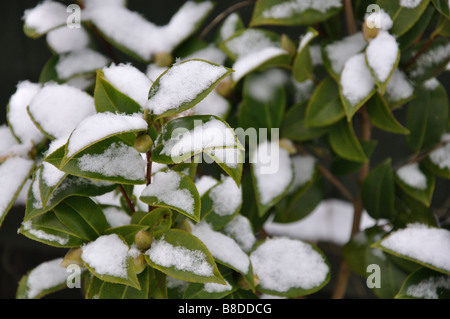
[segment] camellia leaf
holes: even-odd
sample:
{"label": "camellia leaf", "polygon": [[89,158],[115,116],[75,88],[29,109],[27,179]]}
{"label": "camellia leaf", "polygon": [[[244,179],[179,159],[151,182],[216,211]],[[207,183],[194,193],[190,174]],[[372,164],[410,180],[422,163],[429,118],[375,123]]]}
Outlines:
{"label": "camellia leaf", "polygon": [[313,65],[312,60],[309,49],[309,45],[311,41],[319,35],[318,31],[312,28],[308,28],[305,34],[300,38],[300,42],[296,55],[294,59],[293,70],[293,76],[298,82],[302,82],[313,78]]}
{"label": "camellia leaf", "polygon": [[221,167],[226,174],[233,178],[237,185],[240,185],[243,168],[243,164],[245,160],[245,154],[243,150],[236,148],[222,148],[220,149],[206,150],[202,153],[209,157],[220,167]]}
{"label": "camellia leaf", "polygon": [[425,31],[432,21],[436,14],[436,10],[432,6],[428,6],[420,18],[414,26],[400,37],[399,36],[398,41],[400,49],[404,49],[414,44],[415,41],[420,38],[420,35]]}
{"label": "camellia leaf", "polygon": [[137,276],[139,282],[140,290],[131,286],[108,282],[104,281],[101,285],[96,298],[101,299],[149,299],[150,291],[149,292],[151,278],[150,277],[151,270],[147,267],[142,273]]}
{"label": "camellia leaf", "polygon": [[398,195],[395,200],[395,217],[393,223],[396,228],[403,228],[410,224],[416,223],[420,223],[425,224],[431,226],[437,226],[436,219],[435,215],[431,209],[421,202],[401,191],[396,191]]}
{"label": "camellia leaf", "polygon": [[414,198],[428,207],[430,206],[435,186],[435,175],[425,170],[419,166],[416,162],[415,164],[409,164],[397,169],[395,176],[395,181],[398,186],[405,192],[410,196]]}
{"label": "camellia leaf", "polygon": [[329,141],[333,151],[341,157],[345,159],[357,162],[366,162],[367,158],[361,145],[353,130],[353,126],[351,122],[347,122],[346,120],[341,120],[336,124],[332,126],[329,132]]}
{"label": "camellia leaf", "polygon": [[450,145],[449,141],[447,139],[449,135],[445,134],[441,138],[441,142],[443,145],[432,151],[429,155],[423,162],[424,168],[425,168],[432,173],[438,176],[443,178],[450,179],[450,166],[447,161],[449,157]]}
{"label": "camellia leaf", "polygon": [[443,14],[448,18],[450,18],[450,4],[445,0],[432,0],[433,3],[436,8],[439,12]]}
{"label": "camellia leaf", "polygon": [[342,2],[333,0],[322,2],[315,1],[307,2],[288,0],[261,0],[256,3],[250,24],[250,26],[267,25],[282,25],[286,26],[299,25],[309,25],[324,21],[336,14],[342,9]]}
{"label": "camellia leaf", "polygon": [[417,270],[406,279],[401,289],[395,297],[395,298],[399,299],[450,299],[450,277],[424,267]]}
{"label": "camellia leaf", "polygon": [[[145,214],[136,224],[147,226],[149,232],[154,232],[162,230],[166,230],[170,228],[172,223],[172,212],[170,209],[163,207],[159,207]],[[134,216],[133,214],[132,221],[133,221]]]}
{"label": "camellia leaf", "polygon": [[[337,158],[332,161],[330,169],[332,173],[339,176],[345,176],[353,174],[357,172],[364,164],[363,162],[352,161],[342,158]],[[374,140],[368,141],[360,141],[362,147],[365,154],[367,158],[370,158],[378,144],[378,142]]]}
{"label": "camellia leaf", "polygon": [[223,277],[219,272],[213,257],[204,244],[196,237],[184,231],[172,229],[155,233],[151,247],[145,253],[145,258],[149,265],[172,277],[189,282],[194,282],[205,283],[209,282],[221,284],[225,284]]}
{"label": "camellia leaf", "polygon": [[167,207],[173,209],[198,222],[200,219],[200,197],[194,183],[191,178],[184,174],[174,171],[168,170],[170,171],[157,172],[152,178],[152,183],[147,186],[142,192],[140,199],[143,202],[152,206],[163,207]]}
{"label": "camellia leaf", "polygon": [[139,225],[129,224],[131,225],[126,225],[109,228],[104,231],[105,236],[106,235],[111,234],[117,234],[121,236],[125,241],[128,245],[132,245],[134,242],[135,235],[141,230],[147,230],[149,227],[145,225]]}
{"label": "camellia leaf", "polygon": [[35,39],[43,35],[52,30],[67,24],[67,8],[62,4],[55,1],[45,1],[47,2],[39,3],[36,7],[26,10],[24,16],[24,23],[23,30],[27,36]]}
{"label": "camellia leaf", "polygon": [[155,81],[150,89],[147,107],[152,115],[154,115],[156,119],[176,114],[191,108],[209,94],[218,83],[232,72],[232,70],[208,61],[197,59],[192,59],[175,64],[164,72]]}
{"label": "camellia leaf", "polygon": [[400,134],[409,134],[409,130],[399,123],[392,113],[391,109],[389,107],[384,100],[383,97],[376,93],[366,104],[366,109],[368,113],[371,123],[375,126],[379,128],[388,132]]}

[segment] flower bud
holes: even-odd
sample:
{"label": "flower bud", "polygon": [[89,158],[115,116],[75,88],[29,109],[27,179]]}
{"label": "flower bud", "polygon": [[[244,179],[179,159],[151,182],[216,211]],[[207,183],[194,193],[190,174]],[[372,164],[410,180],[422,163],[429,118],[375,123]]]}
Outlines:
{"label": "flower bud", "polygon": [[233,86],[233,82],[231,78],[232,77],[226,77],[226,78],[219,82],[216,87],[215,89],[218,94],[226,98],[232,97],[231,96],[234,90]]}
{"label": "flower bud", "polygon": [[153,145],[153,141],[151,137],[149,135],[145,134],[140,134],[142,135],[138,135],[135,140],[134,147],[138,152],[142,153],[146,153],[151,150],[151,148]]}
{"label": "flower bud", "polygon": [[192,231],[192,229],[188,221],[186,220],[188,219],[186,219],[182,220],[182,221],[178,223],[176,228],[182,230],[187,231],[185,232],[191,233]]}
{"label": "flower bud", "polygon": [[81,258],[82,250],[81,248],[73,248],[68,251],[63,260],[61,263],[61,266],[67,268],[68,266],[73,264],[81,266],[83,265],[83,262]]}
{"label": "flower bud", "polygon": [[158,52],[160,53],[156,53],[153,58],[153,62],[157,64],[160,67],[167,67],[171,66],[174,60],[172,55],[171,53],[163,52]]}
{"label": "flower bud", "polygon": [[377,36],[379,32],[379,29],[374,26],[373,23],[370,23],[370,27],[368,21],[366,20],[363,24],[362,31],[364,38],[367,42]]}
{"label": "flower bud", "polygon": [[135,236],[134,241],[136,245],[136,246],[139,250],[144,251],[150,248],[151,244],[153,240],[153,235],[149,232],[145,230],[140,230]]}
{"label": "flower bud", "polygon": [[[239,277],[237,281],[237,285],[242,289],[246,290],[250,290],[251,288],[249,283],[246,278],[242,275],[239,275]],[[255,273],[253,276],[253,281],[254,287],[258,286],[260,282],[259,278]]]}
{"label": "flower bud", "polygon": [[138,256],[134,257],[133,256],[133,260],[134,270],[135,270],[137,275],[143,272],[145,269],[147,265],[146,261],[145,260],[144,255],[140,254]]}

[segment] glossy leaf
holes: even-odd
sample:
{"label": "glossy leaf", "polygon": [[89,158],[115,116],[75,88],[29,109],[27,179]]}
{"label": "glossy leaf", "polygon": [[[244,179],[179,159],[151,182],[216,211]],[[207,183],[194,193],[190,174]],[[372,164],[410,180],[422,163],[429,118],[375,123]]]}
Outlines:
{"label": "glossy leaf", "polygon": [[309,79],[313,79],[313,66],[312,59],[310,55],[309,45],[311,41],[320,34],[313,28],[308,28],[305,34],[300,38],[300,44],[294,59],[293,68],[293,75],[295,79],[299,82],[305,81]]}
{"label": "glossy leaf", "polygon": [[380,95],[376,94],[366,103],[366,109],[369,115],[371,123],[376,127],[391,133],[402,134],[409,134],[409,130],[399,123],[392,113],[391,109],[389,107],[384,100]]}
{"label": "glossy leaf", "polygon": [[421,187],[416,187],[415,185],[411,185],[404,181],[402,179],[399,174],[395,174],[395,183],[407,194],[423,204],[428,207],[430,206],[435,186],[435,175],[423,169],[418,167],[419,172],[426,178],[426,183],[425,187],[419,186]]}
{"label": "glossy leaf", "polygon": [[108,282],[103,282],[99,290],[97,297],[99,299],[149,299],[150,291],[150,279],[151,270],[147,267],[142,273],[138,275],[139,284],[142,289],[139,290],[131,286]]}
{"label": "glossy leaf", "polygon": [[423,267],[408,276],[401,289],[395,297],[395,298],[399,299],[450,299],[450,277]]}
{"label": "glossy leaf", "polygon": [[444,15],[448,18],[450,18],[450,3],[449,5],[448,1],[442,0],[432,0],[433,4],[440,13]]}
{"label": "glossy leaf", "polygon": [[331,127],[329,134],[329,141],[332,148],[335,153],[341,157],[345,159],[357,162],[366,162],[367,158],[361,145],[353,130],[353,126],[351,122],[347,122],[346,120],[342,120]]}
{"label": "glossy leaf", "polygon": [[148,227],[148,231],[155,232],[170,229],[172,222],[172,213],[170,209],[161,207],[153,210],[147,213],[137,222],[139,225],[143,225]]}

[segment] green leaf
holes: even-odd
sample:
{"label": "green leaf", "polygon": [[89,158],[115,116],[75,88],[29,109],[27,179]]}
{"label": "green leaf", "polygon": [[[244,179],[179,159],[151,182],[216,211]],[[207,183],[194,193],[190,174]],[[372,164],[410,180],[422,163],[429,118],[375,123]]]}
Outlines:
{"label": "green leaf", "polygon": [[436,27],[435,34],[446,37],[450,37],[450,18],[449,18],[442,15],[440,16]]}
{"label": "green leaf", "polygon": [[345,117],[345,112],[339,94],[339,88],[335,81],[330,78],[332,77],[326,77],[316,88],[308,103],[305,116],[305,124],[310,127],[321,127],[328,126],[335,123]]}
{"label": "green leaf", "polygon": [[45,64],[42,69],[39,78],[39,83],[45,84],[44,83],[52,81],[57,82],[62,82],[58,77],[57,71],[56,70],[56,66],[58,63],[59,59],[59,55],[53,55]]}
{"label": "green leaf", "polygon": [[430,206],[435,186],[435,175],[427,171],[422,168],[419,168],[418,164],[411,164],[414,165],[418,165],[415,167],[411,165],[409,169],[407,166],[403,167],[404,170],[405,168],[412,171],[406,172],[405,170],[405,174],[411,175],[419,174],[426,179],[426,185],[422,185],[425,187],[415,185],[411,185],[407,182],[402,179],[399,174],[399,170],[397,170],[397,174],[395,174],[395,181],[398,186],[407,194],[428,207]]}
{"label": "green leaf", "polygon": [[313,70],[313,65],[312,60],[310,55],[309,46],[310,42],[319,35],[318,31],[310,27],[309,27],[306,32],[301,38],[299,47],[295,56],[292,70],[294,78],[299,82],[303,82],[309,79],[314,79]]}
{"label": "green leaf", "polygon": [[402,50],[414,44],[416,40],[418,40],[423,33],[427,28],[435,17],[436,11],[432,6],[428,6],[420,18],[417,22],[412,28],[397,39],[401,50]]}
{"label": "green leaf", "polygon": [[[357,172],[365,163],[352,161],[341,158],[338,158],[333,160],[330,168],[332,173],[339,176],[345,176],[353,174]],[[360,141],[362,147],[365,154],[367,158],[371,157],[375,149],[378,144],[378,142],[374,140],[368,141]]]}
{"label": "green leaf", "polygon": [[375,219],[385,218],[392,219],[394,215],[395,195],[394,172],[391,163],[391,159],[389,159],[378,165],[378,166],[371,170],[369,174],[363,182],[361,192],[364,206],[370,216]]}
{"label": "green leaf", "polygon": [[[28,272],[27,274],[22,277],[18,285],[16,296],[17,299],[38,299],[50,294],[67,288],[67,279],[68,273],[64,267],[60,266],[63,259],[62,258],[58,258],[42,263]],[[43,282],[41,278],[48,278],[51,277],[51,280]]]}
{"label": "green leaf", "polygon": [[[193,107],[209,94],[219,82],[232,73],[232,70],[214,63],[198,59],[192,59],[175,64],[164,72],[154,81],[149,93],[149,100],[147,106],[156,119],[176,114],[184,111]],[[186,89],[184,85],[191,85],[191,88]]]}
{"label": "green leaf", "polygon": [[[144,215],[136,224],[147,226],[148,231],[152,232],[163,231],[171,228],[172,222],[172,211],[167,208],[161,207],[152,210]],[[133,215],[132,219],[135,216]]]}
{"label": "green leaf", "polygon": [[97,298],[100,299],[149,299],[150,294],[151,276],[152,270],[148,267],[138,276],[139,284],[141,288],[140,290],[130,286],[115,283],[107,282],[103,282],[98,293]]}
{"label": "green leaf", "polygon": [[89,277],[86,289],[85,295],[85,299],[93,299],[98,298],[98,294],[103,284],[102,280],[94,276],[89,272],[87,272],[87,273]]}
{"label": "green leaf", "polygon": [[[243,165],[245,161],[245,153],[241,149],[229,148],[223,148],[221,149],[206,150],[202,153],[206,156],[209,157],[228,175],[235,181],[237,185],[240,185],[243,169]],[[204,160],[208,163],[210,161]]]}
{"label": "green leaf", "polygon": [[302,3],[289,0],[261,0],[256,2],[251,21],[249,26],[268,25],[281,25],[285,26],[304,25],[310,25],[324,21],[336,14],[341,10],[342,6],[341,2],[332,2],[328,5],[320,6],[316,6],[311,2],[307,8]]}
{"label": "green leaf", "polygon": [[158,270],[151,267],[146,268],[149,273],[150,278],[149,282],[150,286],[149,291],[149,297],[153,299],[168,299],[167,278],[167,276],[163,273]]}
{"label": "green leaf", "polygon": [[368,113],[371,123],[378,128],[386,131],[392,133],[409,135],[409,130],[399,123],[392,113],[391,109],[389,107],[382,97],[379,94],[375,94],[366,104],[366,109]]}
{"label": "green leaf", "polygon": [[368,160],[360,143],[354,132],[352,123],[345,120],[342,120],[332,126],[329,132],[329,142],[334,152],[339,156],[343,158],[351,161],[360,162],[365,162]]}
{"label": "green leaf", "polygon": [[164,172],[159,172],[154,175],[152,183],[147,186],[143,191],[140,197],[141,201],[152,206],[163,207],[167,207],[173,209],[198,222],[200,219],[200,207],[201,203],[199,194],[192,179],[187,175],[174,171],[168,171]]}
{"label": "green leaf", "polygon": [[444,0],[432,0],[433,3],[436,8],[440,13],[444,15],[448,18],[450,18],[450,9],[448,1]]}
{"label": "green leaf", "polygon": [[395,297],[397,299],[450,299],[450,277],[423,267],[408,276],[405,281],[401,289]]}
{"label": "green leaf", "polygon": [[329,128],[327,127],[310,127],[306,125],[305,118],[305,114],[307,107],[307,102],[303,102],[297,104],[293,106],[285,113],[280,129],[281,129],[280,136],[287,139],[298,142],[312,140],[323,135],[328,132]]}
{"label": "green leaf", "polygon": [[395,227],[400,228],[405,227],[409,224],[414,223],[421,223],[433,226],[436,226],[436,218],[432,210],[424,204],[411,197],[405,193],[397,191],[398,196],[395,201],[395,217],[393,221]]}
{"label": "green leaf", "polygon": [[443,178],[450,179],[450,167],[446,163],[449,154],[450,144],[446,143],[430,153],[430,155],[422,162],[425,169],[431,173]]}
{"label": "green leaf", "polygon": [[105,216],[98,205],[88,197],[73,196],[66,199],[60,203],[54,208],[54,212],[58,219],[69,229],[79,237],[87,241],[91,241],[102,235],[109,226]]}
{"label": "green leaf", "polygon": [[213,257],[204,244],[196,237],[186,232],[179,230],[172,229],[155,233],[154,239],[150,248],[145,254],[145,258],[149,265],[174,278],[191,282],[205,283],[209,282],[225,284],[224,280],[218,270]]}
{"label": "green leaf", "polygon": [[431,89],[422,86],[418,88],[416,98],[410,102],[408,107],[405,125],[411,132],[407,137],[408,144],[414,151],[418,151],[432,147],[439,142],[442,134],[445,133],[447,127],[449,115],[449,107],[448,98],[445,90],[442,85],[438,85],[435,89]]}
{"label": "green leaf", "polygon": [[134,242],[135,235],[141,230],[147,230],[149,226],[143,225],[136,225],[133,224],[129,225],[125,225],[106,229],[104,232],[105,235],[112,234],[117,234],[121,236],[125,241],[127,244],[131,246]]}
{"label": "green leaf", "polygon": [[221,268],[221,271],[228,285],[225,286],[220,284],[212,283],[208,283],[204,284],[200,283],[190,283],[187,287],[182,297],[184,299],[221,299],[226,297],[233,293],[238,289],[235,283],[232,270],[228,269],[228,271],[223,272]]}
{"label": "green leaf", "polygon": [[400,6],[400,0],[378,0],[377,4],[390,15],[394,23],[392,29],[390,30],[393,34],[397,36],[401,36],[413,27],[420,18],[423,13],[429,4],[430,0],[423,0],[414,8],[409,8]]}
{"label": "green leaf", "polygon": [[51,246],[65,248],[80,247],[85,241],[76,234],[62,224],[53,212],[50,211],[46,213],[36,217],[31,220],[24,221],[19,229],[19,233],[33,240],[38,241]]}
{"label": "green leaf", "polygon": [[97,71],[95,90],[94,91],[94,101],[97,112],[108,112],[117,113],[115,112],[130,114],[141,112],[141,107],[138,103],[122,92],[121,92],[105,79],[102,69]]}

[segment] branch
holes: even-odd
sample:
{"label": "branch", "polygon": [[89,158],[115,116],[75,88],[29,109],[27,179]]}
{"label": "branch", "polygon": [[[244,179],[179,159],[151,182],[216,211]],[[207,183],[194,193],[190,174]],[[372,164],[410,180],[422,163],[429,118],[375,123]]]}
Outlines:
{"label": "branch", "polygon": [[356,22],[354,16],[353,9],[352,5],[351,0],[345,0],[345,4],[344,2],[345,7],[345,11],[347,27],[348,31],[350,35],[355,34],[357,31],[357,27]]}
{"label": "branch", "polygon": [[128,196],[125,190],[122,185],[119,184],[118,187],[130,210],[131,214],[134,214],[135,210],[135,208],[132,202]]}
{"label": "branch", "polygon": [[420,50],[409,60],[403,68],[403,71],[407,71],[418,59],[421,55],[425,53],[425,52],[431,45],[438,35],[437,33],[433,33],[426,43],[422,46]]}

